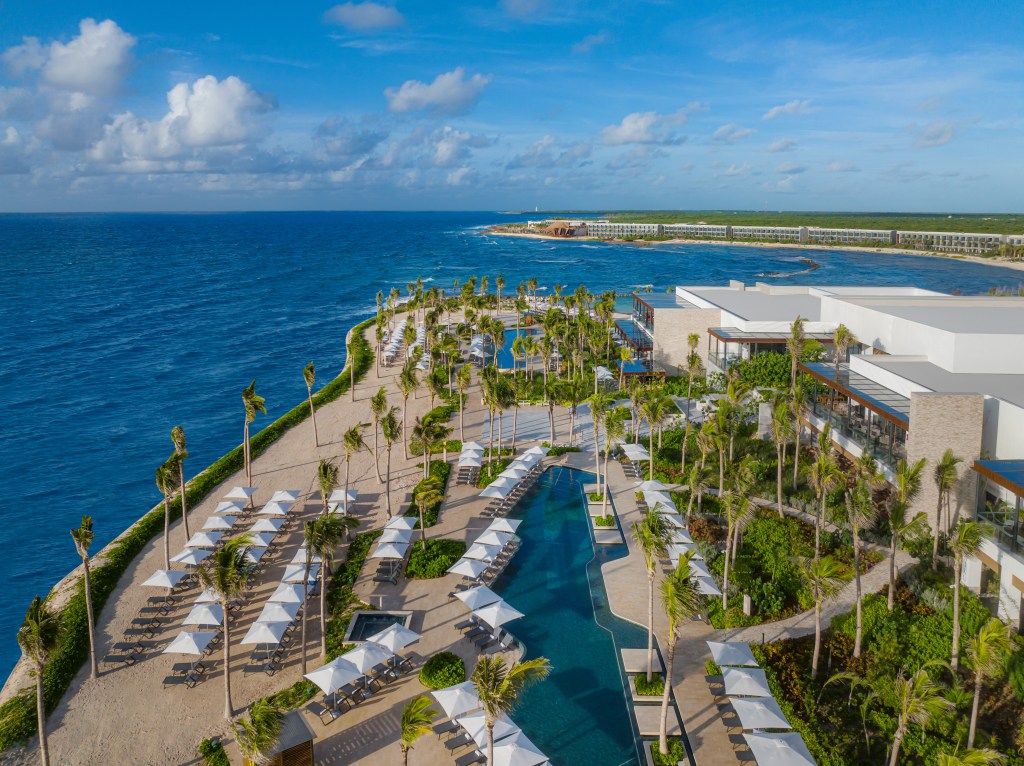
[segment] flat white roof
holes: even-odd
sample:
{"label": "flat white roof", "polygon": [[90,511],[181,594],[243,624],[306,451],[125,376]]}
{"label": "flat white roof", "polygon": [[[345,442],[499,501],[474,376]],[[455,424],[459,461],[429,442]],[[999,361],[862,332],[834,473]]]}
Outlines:
{"label": "flat white roof", "polygon": [[950,372],[932,363],[922,359],[910,359],[903,357],[869,356],[864,358],[871,364],[935,392],[944,393],[973,393],[989,395],[1024,408],[1024,374],[956,373]]}
{"label": "flat white roof", "polygon": [[910,321],[954,333],[981,334],[1024,335],[1024,298],[1005,297],[929,296],[914,296],[894,300],[865,298],[851,296],[839,299]]}
{"label": "flat white roof", "polygon": [[821,314],[819,297],[805,293],[769,294],[753,288],[742,290],[726,287],[685,287],[684,289],[705,301],[741,319],[749,321],[784,321],[791,322],[798,314],[810,321],[819,321]]}

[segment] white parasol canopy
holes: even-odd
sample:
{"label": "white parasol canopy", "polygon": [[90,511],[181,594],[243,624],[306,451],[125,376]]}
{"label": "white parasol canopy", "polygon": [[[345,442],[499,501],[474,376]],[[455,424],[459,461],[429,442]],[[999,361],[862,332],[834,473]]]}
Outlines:
{"label": "white parasol canopy", "polygon": [[395,516],[388,521],[384,526],[385,529],[413,530],[418,522],[415,517],[401,516]]}
{"label": "white parasol canopy", "polygon": [[473,587],[456,594],[456,597],[471,609],[477,609],[501,600],[501,598],[488,587],[484,585]]}
{"label": "white parasol canopy", "polygon": [[538,462],[542,460],[542,456],[540,455],[527,452],[516,457],[512,464],[521,464],[531,468]]}
{"label": "white parasol canopy", "polygon": [[353,490],[335,489],[329,497],[328,502],[344,505],[355,502],[358,495],[358,490]]}
{"label": "white parasol canopy", "polygon": [[[485,715],[483,711],[479,711],[461,716],[456,719],[457,723],[462,727],[478,747],[486,747],[488,739]],[[521,731],[520,727],[507,717],[503,715],[494,722],[493,737],[495,742]]]}
{"label": "white parasol canopy", "polygon": [[[304,563],[300,564],[288,564],[285,568],[284,574],[282,577],[282,582],[287,583],[297,583],[301,584],[305,575],[304,571],[305,567]],[[320,566],[319,564],[312,564],[310,568],[308,583],[313,583],[318,575]]]}
{"label": "white parasol canopy", "polygon": [[[513,487],[510,487],[501,485],[495,486],[493,483],[480,492],[480,497],[499,499],[505,499],[512,491]],[[507,481],[504,479],[499,479],[495,481]]]}
{"label": "white parasol canopy", "polygon": [[219,530],[223,531],[230,530],[238,518],[234,515],[224,515],[220,516],[210,516],[203,525],[201,529],[208,530]]}
{"label": "white parasol canopy", "polygon": [[265,547],[254,546],[256,547],[250,547],[246,552],[244,557],[247,562],[253,564],[258,564],[266,553],[268,549]]}
{"label": "white parasol canopy", "polygon": [[464,555],[463,558],[475,559],[488,562],[493,561],[502,550],[497,546],[493,546],[474,544],[473,543]]}
{"label": "white parasol canopy", "polygon": [[[306,560],[306,550],[304,546],[300,546],[293,557],[290,563],[304,565]],[[313,563],[322,563],[322,558],[321,554],[313,553],[310,560]]]}
{"label": "white parasol canopy", "polygon": [[276,536],[276,532],[260,532],[258,533],[250,533],[249,535],[251,544],[260,547],[267,547],[271,545]]}
{"label": "white parasol canopy", "polygon": [[471,450],[478,451],[483,451],[485,448],[480,444],[474,441],[464,442],[462,446],[463,451]]}
{"label": "white parasol canopy", "polygon": [[287,603],[300,604],[304,603],[306,595],[306,590],[301,583],[293,583],[281,582],[268,600],[268,603]]}
{"label": "white parasol canopy", "polygon": [[258,511],[259,515],[282,516],[287,515],[292,505],[291,503],[269,502]]}
{"label": "white parasol canopy", "polygon": [[711,578],[712,575],[705,562],[697,559],[690,559],[689,564],[691,576],[695,576],[705,578]]}
{"label": "white parasol canopy", "polygon": [[217,603],[197,603],[183,621],[183,625],[215,626],[219,626],[223,624],[223,607]]}
{"label": "white parasol canopy", "polygon": [[375,643],[365,643],[346,653],[339,658],[345,662],[350,664],[362,673],[366,673],[378,665],[387,661],[394,656],[393,652]]}
{"label": "white parasol canopy", "polygon": [[683,556],[690,553],[694,554],[693,558],[697,560],[703,560],[703,556],[699,552],[695,544],[677,543],[672,543],[667,549],[670,560],[675,563]]}
{"label": "white parasol canopy", "polygon": [[[681,543],[689,545],[694,545],[694,540],[686,530],[681,528],[673,531],[673,542],[677,543]],[[672,517],[676,519],[680,517]]]}
{"label": "white parasol canopy", "polygon": [[466,681],[458,684],[431,692],[431,694],[449,717],[454,718],[470,711],[479,709],[481,705],[475,684],[471,681]]}
{"label": "white parasol canopy", "polygon": [[277,622],[254,622],[240,644],[266,644],[275,645],[280,643],[284,634],[290,625],[290,621],[281,621]]}
{"label": "white parasol canopy", "polygon": [[211,548],[216,547],[224,532],[211,530],[209,531],[201,531],[194,534],[185,544],[185,548]]}
{"label": "white parasol canopy", "polygon": [[250,532],[279,532],[286,520],[282,518],[262,518],[257,520],[250,528]]}
{"label": "white parasol canopy", "polygon": [[510,466],[499,474],[499,478],[507,478],[517,482],[523,479],[529,472],[526,468],[520,468]]}
{"label": "white parasol canopy", "polygon": [[759,766],[815,766],[816,763],[799,734],[794,731],[784,733],[752,733],[744,734],[745,739]]}
{"label": "white parasol canopy", "polygon": [[735,666],[758,667],[758,663],[754,657],[749,647],[749,643],[743,642],[718,642],[708,641],[707,644],[711,652],[714,662],[720,666]]}
{"label": "white parasol canopy", "polygon": [[257,488],[249,487],[235,486],[222,497],[226,500],[235,500],[246,501],[253,497],[253,496]]}
{"label": "white parasol canopy", "polygon": [[387,543],[410,544],[413,534],[412,530],[391,528],[391,529],[385,528],[378,540],[379,543]]}
{"label": "white parasol canopy", "polygon": [[301,493],[301,490],[276,490],[270,498],[270,502],[278,502],[291,504],[296,501]]}
{"label": "white parasol canopy", "polygon": [[477,578],[488,568],[488,564],[482,560],[468,559],[464,557],[458,560],[447,570],[449,573],[458,574],[468,578]]}
{"label": "white parasol canopy", "polygon": [[529,456],[529,458],[536,458],[536,460],[529,460],[522,458],[517,459],[508,466],[506,470],[520,470],[529,473],[533,468],[537,460],[542,459],[538,456]]}
{"label": "white parasol canopy", "polygon": [[482,466],[482,459],[476,455],[471,453],[469,454],[463,454],[458,461],[458,467],[463,467],[478,468]]}
{"label": "white parasol canopy", "polygon": [[141,585],[154,587],[173,588],[177,586],[189,573],[178,570],[165,570],[161,569],[156,571]]}
{"label": "white parasol canopy", "polygon": [[676,508],[675,504],[668,493],[661,491],[648,490],[643,492],[645,503],[652,509],[657,505],[661,504],[663,512],[670,509],[674,512]]}
{"label": "white parasol canopy", "polygon": [[643,492],[664,492],[668,490],[667,486],[661,482],[656,480],[646,480],[636,485],[636,489]]}
{"label": "white parasol canopy", "polygon": [[294,602],[268,602],[264,606],[256,622],[264,622],[268,623],[281,622],[291,622],[295,620],[301,604]]}
{"label": "white parasol canopy", "polygon": [[743,729],[791,729],[792,727],[786,718],[777,701],[772,698],[737,698],[730,701]]}
{"label": "white parasol canopy", "polygon": [[506,623],[525,616],[502,599],[493,603],[475,610],[473,613],[476,617],[489,625],[494,629]]}
{"label": "white parasol canopy", "polygon": [[[664,513],[663,517],[667,525],[677,531],[676,534],[685,528],[685,523],[682,518],[678,513]],[[684,531],[682,534],[687,537]],[[689,540],[692,544],[692,539]]]}
{"label": "white parasol canopy", "polygon": [[538,446],[534,446],[527,450],[523,453],[529,455],[534,455],[543,456],[547,455],[550,450],[550,448]]}
{"label": "white parasol canopy", "polygon": [[191,655],[199,655],[203,653],[210,643],[218,633],[213,631],[202,631],[196,632],[182,631],[176,636],[168,646],[164,649],[162,653],[171,653]]}
{"label": "white parasol canopy", "polygon": [[335,660],[303,676],[323,690],[325,694],[332,694],[343,687],[361,678],[362,674],[350,664]]}
{"label": "white parasol canopy", "polygon": [[366,641],[379,645],[392,652],[396,652],[416,642],[420,639],[420,635],[401,624],[395,623],[370,637]]}
{"label": "white parasol canopy", "polygon": [[227,513],[236,514],[244,510],[245,502],[240,500],[232,501],[226,501],[226,500],[218,503],[213,512],[214,514]]}
{"label": "white parasol canopy", "polygon": [[708,577],[696,576],[691,576],[691,580],[696,587],[699,594],[711,596],[719,596],[723,594],[713,579]]}
{"label": "white parasol canopy", "polygon": [[493,520],[488,527],[486,531],[494,531],[515,533],[518,528],[521,524],[523,520],[515,519],[499,518]]}
{"label": "white parasol canopy", "polygon": [[507,532],[489,531],[485,531],[482,535],[475,540],[475,543],[488,546],[493,545],[504,547],[512,539],[513,535]]}
{"label": "white parasol canopy", "polygon": [[404,559],[409,548],[409,544],[390,543],[382,543],[377,545],[376,549],[370,554],[369,558],[398,559]]}
{"label": "white parasol canopy", "polygon": [[212,551],[208,549],[186,549],[171,557],[172,562],[182,564],[188,566],[196,566],[202,561],[211,555]]}
{"label": "white parasol canopy", "polygon": [[536,766],[545,763],[549,760],[521,731],[494,743],[494,763],[490,766]]}
{"label": "white parasol canopy", "polygon": [[757,668],[747,668],[723,667],[722,672],[726,696],[773,697],[768,685],[764,671]]}

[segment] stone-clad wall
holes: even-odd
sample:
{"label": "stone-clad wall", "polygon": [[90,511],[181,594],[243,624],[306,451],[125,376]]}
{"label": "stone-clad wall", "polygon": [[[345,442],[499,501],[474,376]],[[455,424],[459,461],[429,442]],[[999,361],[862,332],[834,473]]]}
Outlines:
{"label": "stone-clad wall", "polygon": [[655,310],[654,321],[654,343],[653,358],[656,363],[664,367],[669,374],[679,374],[678,365],[685,365],[688,351],[687,338],[690,333],[697,333],[701,339],[697,349],[703,363],[707,366],[708,338],[708,328],[721,325],[721,309],[685,309]]}
{"label": "stone-clad wall", "polygon": [[921,458],[926,458],[921,490],[914,505],[914,511],[924,511],[934,529],[938,498],[934,475],[934,470],[947,448],[963,460],[958,469],[961,477],[954,494],[952,504],[953,524],[960,518],[973,518],[975,513],[977,484],[971,465],[981,454],[984,411],[984,396],[977,394],[956,394],[917,392],[911,395],[910,429],[908,444],[908,457],[911,464]]}

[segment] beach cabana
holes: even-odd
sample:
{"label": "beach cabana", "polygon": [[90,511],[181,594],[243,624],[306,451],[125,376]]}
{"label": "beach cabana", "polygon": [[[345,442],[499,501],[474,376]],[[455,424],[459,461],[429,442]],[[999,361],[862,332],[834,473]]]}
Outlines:
{"label": "beach cabana", "polygon": [[224,500],[248,501],[252,498],[257,488],[237,486],[227,492],[223,497]]}
{"label": "beach cabana", "polygon": [[475,684],[471,681],[466,681],[455,685],[431,692],[438,704],[449,718],[454,719],[471,711],[478,710],[481,706]]}
{"label": "beach cabana", "polygon": [[498,556],[501,551],[501,547],[476,544],[472,544],[462,558],[475,559],[488,562],[492,561]]}
{"label": "beach cabana", "polygon": [[755,758],[758,766],[817,766],[799,733],[793,732],[785,733],[745,733],[743,736]]}
{"label": "beach cabana", "polygon": [[183,621],[183,625],[210,626],[221,626],[223,623],[223,606],[217,603],[197,603],[191,610]]}
{"label": "beach cabana", "polygon": [[737,667],[723,667],[722,671],[725,693],[729,696],[768,697],[773,696],[768,685],[764,671],[757,668]]}
{"label": "beach cabana", "polygon": [[394,623],[383,630],[369,637],[367,641],[379,645],[392,652],[396,652],[416,642],[420,639],[421,635],[400,624]]}
{"label": "beach cabana", "polygon": [[707,644],[711,652],[713,661],[720,666],[735,666],[758,667],[758,663],[750,650],[749,643],[743,642],[718,642],[708,641]]}
{"label": "beach cabana", "polygon": [[220,516],[210,516],[202,526],[202,530],[213,530],[226,531],[232,529],[238,517],[235,515],[224,515]]}
{"label": "beach cabana", "polygon": [[792,727],[777,702],[774,698],[737,698],[730,701],[743,729],[791,729]]}
{"label": "beach cabana", "polygon": [[[456,722],[461,726],[478,747],[486,748],[488,740],[485,715],[482,710],[457,717]],[[522,731],[510,718],[504,715],[494,721],[493,732],[493,738],[496,743],[500,740]]]}
{"label": "beach cabana", "polygon": [[522,612],[520,612],[503,600],[499,600],[486,606],[476,609],[473,613],[477,618],[493,628],[496,628],[506,623],[524,616]]}
{"label": "beach cabana", "polygon": [[415,517],[403,516],[395,516],[388,521],[384,526],[384,529],[390,529],[411,530],[415,529],[418,521]]}
{"label": "beach cabana", "polygon": [[473,559],[468,559],[464,557],[456,561],[452,566],[448,568],[447,572],[461,575],[466,578],[474,579],[479,577],[483,572],[487,570],[489,565],[484,561]]}
{"label": "beach cabana", "polygon": [[494,743],[494,762],[489,766],[539,766],[550,760],[526,736],[524,732],[521,731]]}
{"label": "beach cabana", "polygon": [[501,598],[488,587],[484,585],[473,587],[456,594],[456,597],[471,609],[477,609],[501,600]]}
{"label": "beach cabana", "polygon": [[409,544],[390,543],[382,543],[377,545],[376,549],[370,554],[369,558],[394,559],[404,559],[409,548]]}
{"label": "beach cabana", "polygon": [[517,519],[498,518],[493,520],[488,527],[486,531],[494,531],[515,533],[518,528],[521,524],[523,520]]}
{"label": "beach cabana", "polygon": [[270,603],[289,603],[300,604],[304,603],[306,595],[306,590],[301,583],[293,583],[281,582],[267,601]]}

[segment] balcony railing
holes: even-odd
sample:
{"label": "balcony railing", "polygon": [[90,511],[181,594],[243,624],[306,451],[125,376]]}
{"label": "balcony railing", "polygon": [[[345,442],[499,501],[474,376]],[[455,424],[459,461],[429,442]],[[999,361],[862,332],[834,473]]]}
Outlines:
{"label": "balcony railing", "polygon": [[833,434],[838,434],[852,442],[889,468],[894,470],[899,461],[906,459],[905,436],[897,433],[903,430],[881,419],[852,419],[837,411],[830,412],[828,405],[819,401],[815,401],[812,410],[815,416],[831,424]]}

